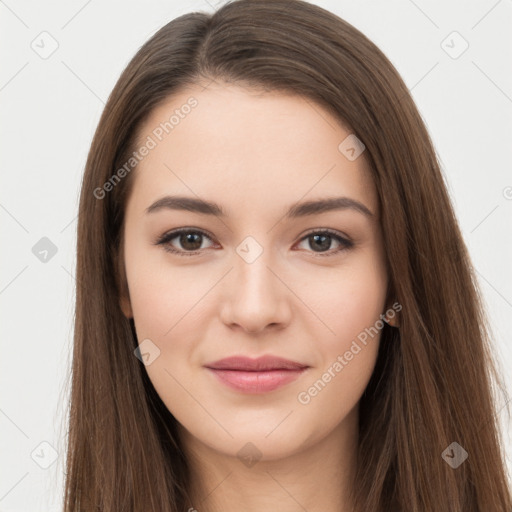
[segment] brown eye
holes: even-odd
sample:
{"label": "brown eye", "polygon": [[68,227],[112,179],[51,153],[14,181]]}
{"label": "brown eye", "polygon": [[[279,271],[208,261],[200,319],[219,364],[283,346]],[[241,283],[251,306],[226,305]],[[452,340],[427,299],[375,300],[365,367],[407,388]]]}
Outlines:
{"label": "brown eye", "polygon": [[161,245],[169,252],[176,253],[182,255],[192,255],[205,248],[202,246],[205,239],[210,240],[210,237],[205,233],[199,230],[181,229],[182,230],[177,230],[164,234],[156,243],[157,245]]}
{"label": "brown eye", "polygon": [[[320,231],[312,232],[302,239],[300,243],[306,243],[308,248],[319,255],[324,255],[321,253],[326,253],[325,255],[331,255],[339,252],[343,250],[348,249],[353,246],[353,242],[330,230]],[[334,241],[338,246],[333,249],[332,245]]]}
{"label": "brown eye", "polygon": [[179,235],[178,234],[177,238],[182,247],[186,250],[192,250],[192,251],[200,249],[202,244],[202,235],[198,233],[183,233]]}
{"label": "brown eye", "polygon": [[320,249],[321,252],[329,250],[332,242],[332,237],[329,235],[322,235],[316,234],[308,236],[310,247]]}

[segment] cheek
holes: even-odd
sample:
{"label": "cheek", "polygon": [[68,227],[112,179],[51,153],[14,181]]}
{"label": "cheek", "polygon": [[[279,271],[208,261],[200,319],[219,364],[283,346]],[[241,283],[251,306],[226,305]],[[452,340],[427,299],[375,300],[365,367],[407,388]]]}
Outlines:
{"label": "cheek", "polygon": [[367,272],[356,273],[334,281],[321,295],[317,290],[317,311],[322,313],[322,319],[330,330],[324,329],[325,335],[315,337],[313,349],[318,355],[321,362],[314,370],[298,392],[294,399],[302,418],[322,418],[321,422],[311,421],[311,427],[319,437],[330,428],[347,418],[357,405],[372,375],[377,358],[383,322],[380,318],[385,303],[386,279],[380,272]]}
{"label": "cheek", "polygon": [[139,341],[146,338],[150,338],[161,348],[188,324],[189,329],[191,321],[196,321],[201,314],[202,306],[201,299],[212,285],[212,276],[197,267],[172,265],[169,257],[163,249],[153,250],[141,249],[135,243],[131,247],[127,242],[126,261],[126,270],[131,304]]}
{"label": "cheek", "polygon": [[319,363],[308,382],[308,387],[302,388],[303,395],[297,397],[300,404],[305,405],[311,404],[311,412],[316,409],[324,415],[332,416],[331,420],[342,418],[356,404],[363,392],[372,374],[377,357],[381,332],[384,325],[380,315],[384,313],[387,285],[387,277],[382,266],[376,263],[373,258],[361,258],[360,265],[354,265],[349,269],[342,269],[322,281],[312,279],[308,294],[312,301],[312,309],[321,321],[321,335],[311,336],[315,343],[310,347],[319,357]]}
{"label": "cheek", "polygon": [[341,350],[348,349],[352,340],[362,333],[369,327],[374,325],[384,311],[387,287],[387,277],[382,266],[370,256],[359,259],[355,264],[345,267],[341,266],[337,271],[330,269],[329,274],[312,276],[302,283],[299,293],[301,297],[307,297],[307,303],[310,309],[322,324],[320,338],[324,343],[323,352],[332,355],[333,350]]}
{"label": "cheek", "polygon": [[162,340],[172,337],[173,333],[180,328],[180,324],[186,323],[195,315],[194,308],[203,294],[200,285],[187,286],[188,281],[178,272],[159,273],[154,269],[149,272],[140,272],[139,277],[130,289],[131,302],[136,325],[140,335],[146,337],[153,337],[158,340]]}
{"label": "cheek", "polygon": [[195,375],[189,370],[198,363],[194,358],[206,331],[205,321],[206,317],[207,293],[214,283],[211,275],[198,275],[198,270],[176,268],[154,262],[150,264],[148,258],[133,259],[130,267],[127,262],[127,270],[132,308],[138,341],[142,344],[150,340],[150,349],[155,355],[151,363],[145,368],[153,385],[171,413],[176,414],[181,418],[184,411],[191,407],[190,396],[199,396],[202,389],[196,389]]}

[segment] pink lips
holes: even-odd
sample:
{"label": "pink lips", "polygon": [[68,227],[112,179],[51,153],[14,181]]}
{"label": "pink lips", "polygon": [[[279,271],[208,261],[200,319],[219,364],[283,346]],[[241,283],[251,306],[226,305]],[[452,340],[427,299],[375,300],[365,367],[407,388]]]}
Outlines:
{"label": "pink lips", "polygon": [[230,357],[205,365],[211,372],[225,384],[230,387],[239,391],[258,394],[268,392],[276,389],[298,378],[309,366],[274,356],[268,355],[255,359],[239,356]]}

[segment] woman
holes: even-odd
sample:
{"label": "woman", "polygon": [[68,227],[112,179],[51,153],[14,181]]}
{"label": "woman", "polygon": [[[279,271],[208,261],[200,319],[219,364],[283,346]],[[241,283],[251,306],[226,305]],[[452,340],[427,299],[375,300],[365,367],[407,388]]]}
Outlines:
{"label": "woman", "polygon": [[140,49],[117,82],[103,113],[86,164],[79,210],[76,319],[65,510],[140,511],[320,510],[325,511],[506,511],[512,507],[496,422],[492,383],[500,381],[490,354],[487,329],[472,268],[428,133],[403,81],[384,54],[353,26],[320,8],[298,0],[236,0],[212,14],[187,14],[165,25]]}

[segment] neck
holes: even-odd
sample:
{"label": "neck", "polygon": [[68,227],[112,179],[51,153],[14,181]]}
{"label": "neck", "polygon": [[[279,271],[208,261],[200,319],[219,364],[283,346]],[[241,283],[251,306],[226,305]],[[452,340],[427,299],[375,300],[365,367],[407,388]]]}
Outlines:
{"label": "neck", "polygon": [[358,411],[356,407],[332,432],[322,439],[284,457],[274,458],[269,454],[262,454],[257,463],[244,462],[237,457],[221,453],[204,444],[180,426],[180,437],[190,462],[191,478],[189,494],[193,499],[187,512],[239,512],[241,508],[247,512],[261,512],[278,508],[280,512],[353,512],[350,492],[353,487],[357,453],[358,429]]}

